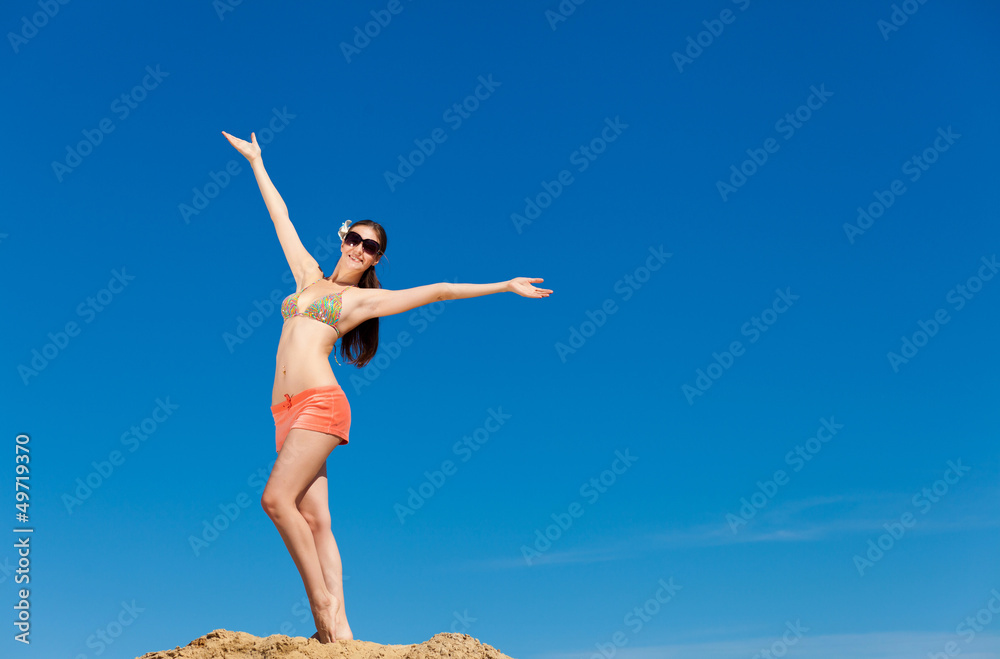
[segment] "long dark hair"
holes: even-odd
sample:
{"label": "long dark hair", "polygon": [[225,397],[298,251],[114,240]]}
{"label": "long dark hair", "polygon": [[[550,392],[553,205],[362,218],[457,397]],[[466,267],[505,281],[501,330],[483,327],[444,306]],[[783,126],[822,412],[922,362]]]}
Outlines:
{"label": "long dark hair", "polygon": [[[375,356],[378,346],[379,336],[379,318],[375,317],[365,321],[344,335],[340,339],[340,349],[341,357],[347,362],[353,363],[359,368],[363,367]],[[370,226],[377,234],[382,251],[376,256],[383,256],[387,246],[387,236],[383,227],[375,221],[365,219],[351,224],[349,228],[365,225]],[[366,269],[357,284],[357,288],[381,288],[374,264]]]}

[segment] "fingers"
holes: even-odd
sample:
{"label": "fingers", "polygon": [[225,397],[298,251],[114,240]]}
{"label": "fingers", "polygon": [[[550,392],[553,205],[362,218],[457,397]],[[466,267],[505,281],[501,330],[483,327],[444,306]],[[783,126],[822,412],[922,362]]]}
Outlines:
{"label": "fingers", "polygon": [[239,143],[245,143],[244,141],[229,134],[222,130],[222,133],[226,138],[234,147],[238,147]]}
{"label": "fingers", "polygon": [[221,131],[233,147],[250,161],[253,162],[254,158],[259,157],[261,150],[257,142],[256,137],[254,132],[251,133],[251,143],[233,136],[224,131]]}
{"label": "fingers", "polygon": [[554,292],[550,289],[545,289],[533,287],[529,285],[528,290],[529,292],[525,294],[525,296],[532,297],[540,297],[538,298],[547,297]]}
{"label": "fingers", "polygon": [[545,289],[536,287],[532,285],[534,283],[543,282],[544,278],[537,278],[519,277],[514,279],[515,290],[524,297],[547,297],[553,293],[553,289]]}

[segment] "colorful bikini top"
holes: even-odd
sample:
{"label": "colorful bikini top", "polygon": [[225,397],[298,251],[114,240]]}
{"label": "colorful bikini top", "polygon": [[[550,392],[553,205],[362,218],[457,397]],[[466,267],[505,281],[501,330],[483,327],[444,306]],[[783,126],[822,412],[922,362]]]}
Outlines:
{"label": "colorful bikini top", "polygon": [[294,316],[305,316],[319,321],[329,325],[336,330],[339,338],[341,334],[336,325],[340,315],[342,306],[341,302],[342,294],[346,289],[325,296],[315,301],[303,312],[298,311],[297,301],[302,292],[320,280],[316,281],[301,290],[286,297],[281,306],[281,312],[284,320]]}

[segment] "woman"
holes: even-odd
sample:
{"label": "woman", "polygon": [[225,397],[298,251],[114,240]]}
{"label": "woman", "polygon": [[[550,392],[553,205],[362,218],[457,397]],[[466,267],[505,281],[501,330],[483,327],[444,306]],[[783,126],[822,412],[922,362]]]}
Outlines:
{"label": "woman", "polygon": [[337,445],[349,443],[350,407],[328,361],[337,339],[341,338],[341,356],[360,368],[373,358],[377,349],[379,317],[402,313],[441,300],[476,297],[501,292],[513,292],[526,297],[545,298],[553,291],[532,286],[543,279],[520,277],[494,284],[453,284],[445,282],[395,291],[381,289],[374,268],[384,254],[388,239],[380,224],[366,220],[341,228],[341,256],[329,277],[325,277],[317,262],[303,246],[289,218],[287,208],[265,171],[255,133],[249,143],[223,131],[223,135],[250,162],[297,287],[281,306],[284,323],[278,346],[271,407],[276,429],[276,448],[279,454],[262,495],[261,504],[277,528],[303,580],[317,629],[314,637],[324,643],[353,638],[344,607],[341,558],[332,532],[328,496],[326,459]]}

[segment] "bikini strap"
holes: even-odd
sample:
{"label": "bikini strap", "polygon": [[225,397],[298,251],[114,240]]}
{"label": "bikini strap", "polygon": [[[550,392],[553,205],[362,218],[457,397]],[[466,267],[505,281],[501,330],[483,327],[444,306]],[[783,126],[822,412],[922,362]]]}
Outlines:
{"label": "bikini strap", "polygon": [[320,279],[313,282],[309,284],[295,295],[299,295],[307,289],[319,281],[324,279],[326,278],[322,277]]}
{"label": "bikini strap", "polygon": [[[341,365],[336,354],[337,348],[336,344],[332,350],[335,361],[339,366]],[[340,329],[335,326],[334,327],[338,334],[338,342],[341,337]],[[346,289],[346,288],[340,291],[341,296]],[[347,288],[354,286],[352,285],[348,285]]]}

